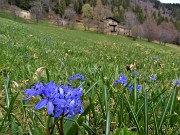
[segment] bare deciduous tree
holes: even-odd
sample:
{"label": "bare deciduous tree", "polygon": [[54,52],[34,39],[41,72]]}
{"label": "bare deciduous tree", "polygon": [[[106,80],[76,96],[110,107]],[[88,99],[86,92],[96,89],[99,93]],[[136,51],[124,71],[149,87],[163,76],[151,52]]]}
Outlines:
{"label": "bare deciduous tree", "polygon": [[55,8],[56,3],[51,0],[43,0],[43,2],[45,6],[48,10],[48,18],[51,18],[51,13],[53,8]]}
{"label": "bare deciduous tree", "polygon": [[0,0],[0,9],[3,8],[5,8],[3,7],[7,4],[7,0]]}
{"label": "bare deciduous tree", "polygon": [[131,11],[129,11],[125,13],[125,18],[124,16],[125,20],[125,25],[130,29],[134,26],[139,24],[136,14]]}
{"label": "bare deciduous tree", "polygon": [[160,24],[159,27],[159,33],[160,31],[159,39],[160,43],[164,44],[167,43],[172,43],[174,40],[175,42],[175,40],[177,36],[177,32],[175,26],[171,23],[164,22]]}
{"label": "bare deciduous tree", "polygon": [[39,20],[43,18],[43,13],[44,7],[43,0],[37,0],[35,1],[34,1],[31,3],[32,7],[31,8],[31,12],[34,16],[36,20],[37,24],[39,21]]}
{"label": "bare deciduous tree", "polygon": [[12,5],[11,5],[10,9],[11,13],[16,21],[17,18],[17,14],[18,8],[16,6]]}
{"label": "bare deciduous tree", "polygon": [[132,36],[135,41],[139,36],[139,38],[143,37],[143,27],[140,25],[135,25],[137,26],[133,26],[131,30],[132,30]]}
{"label": "bare deciduous tree", "polygon": [[99,32],[103,32],[104,26],[103,28],[104,24],[103,19],[108,18],[106,17],[111,17],[112,15],[112,13],[110,9],[104,7],[102,4],[101,0],[97,0],[96,7],[95,5],[93,18],[95,22],[95,23],[97,26],[97,31]]}
{"label": "bare deciduous tree", "polygon": [[143,29],[144,33],[143,37],[147,38],[148,42],[150,42],[156,39],[158,39],[159,34],[158,30],[157,25],[153,17],[149,16],[148,16],[143,25]]}
{"label": "bare deciduous tree", "polygon": [[68,22],[67,22],[66,26],[70,28],[74,28],[76,19],[76,15],[77,17],[75,10],[74,11],[74,7],[71,3],[69,6],[65,11],[64,15],[65,19],[67,19]]}
{"label": "bare deciduous tree", "polygon": [[180,45],[180,32],[178,33],[177,44]]}

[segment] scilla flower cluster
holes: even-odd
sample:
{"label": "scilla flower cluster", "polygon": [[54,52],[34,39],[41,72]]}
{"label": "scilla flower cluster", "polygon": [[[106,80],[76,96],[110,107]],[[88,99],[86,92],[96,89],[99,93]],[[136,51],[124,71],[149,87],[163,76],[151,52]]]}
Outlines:
{"label": "scilla flower cluster", "polygon": [[[119,83],[122,84],[123,86],[128,86],[129,89],[131,93],[134,88],[134,86],[132,84],[129,83],[129,85],[127,81],[128,81],[128,78],[124,75],[123,74],[120,74],[119,78],[114,81],[115,84],[119,84]],[[142,90],[142,86],[141,85],[137,85],[136,88],[138,91],[141,91]],[[127,84],[128,84],[128,85]]]}
{"label": "scilla flower cluster", "polygon": [[38,82],[38,83],[32,86],[32,88],[24,90],[24,94],[29,95],[27,96],[29,97],[24,100],[29,100],[34,96],[40,96],[41,98],[41,99],[37,104],[35,107],[36,110],[45,107],[47,108],[48,115],[52,115],[55,117],[63,116],[67,116],[69,118],[78,114],[82,114],[83,113],[82,102],[80,98],[81,98],[82,94],[82,88],[76,88],[70,85],[71,84],[66,85],[60,84],[61,85],[56,85],[55,82],[50,82],[46,84],[41,83],[43,82]]}

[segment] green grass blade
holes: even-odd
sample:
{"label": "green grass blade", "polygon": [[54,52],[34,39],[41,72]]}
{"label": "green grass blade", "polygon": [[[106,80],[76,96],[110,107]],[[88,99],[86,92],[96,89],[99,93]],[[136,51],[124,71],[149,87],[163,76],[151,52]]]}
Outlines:
{"label": "green grass blade", "polygon": [[46,72],[47,82],[51,81],[50,80],[49,70],[46,68],[45,67]]}
{"label": "green grass blade", "polygon": [[165,119],[165,117],[167,113],[169,107],[172,101],[172,97],[174,90],[170,95],[168,101],[164,110],[163,111],[162,118],[161,116],[160,122],[158,127],[158,131],[161,131],[162,126]]}
{"label": "green grass blade", "polygon": [[94,83],[84,94],[85,97],[91,90],[98,82],[98,81]]}
{"label": "green grass blade", "polygon": [[[172,101],[170,107],[170,114],[173,114],[175,110],[174,109],[176,105],[176,102],[177,90],[175,89],[172,96]],[[173,124],[173,119],[172,117],[169,121],[169,125],[172,126]]]}
{"label": "green grass blade", "polygon": [[147,91],[145,87],[143,88],[145,88],[144,91],[144,127],[145,133],[143,134],[148,135],[148,102]]}
{"label": "green grass blade", "polygon": [[83,125],[83,127],[88,133],[88,135],[95,134],[96,134],[93,129],[90,128],[87,124],[83,122],[82,127]]}
{"label": "green grass blade", "polygon": [[9,83],[9,78],[6,78],[6,80],[4,86],[5,93],[6,97],[6,102],[7,108],[9,108],[10,100],[8,91]]}
{"label": "green grass blade", "polygon": [[[83,117],[79,117],[77,121],[75,120],[71,120],[74,122],[71,127],[67,132],[66,135],[76,135],[78,131],[78,129],[81,131],[82,135],[83,135],[83,134],[82,130],[80,126],[82,126],[83,122],[85,118]],[[69,120],[70,120],[70,119],[69,118]]]}
{"label": "green grass blade", "polygon": [[127,103],[127,105],[130,110],[133,117],[134,121],[140,135],[140,126],[139,126],[137,118],[134,111],[133,110],[133,109],[130,104],[126,96],[124,94],[125,99]]}
{"label": "green grass blade", "polygon": [[155,131],[154,130],[155,134],[155,135],[159,135],[157,123],[157,117],[155,113],[154,106],[152,104],[152,110],[154,123]]}
{"label": "green grass blade", "polygon": [[106,123],[106,128],[105,135],[109,135],[110,131],[110,112],[108,110],[107,114]]}
{"label": "green grass blade", "polygon": [[2,131],[4,124],[4,123],[6,120],[6,118],[10,116],[10,113],[12,113],[13,108],[17,97],[19,93],[18,93],[13,97],[12,97],[9,107],[6,112],[6,114],[0,126],[0,133]]}
{"label": "green grass blade", "polygon": [[134,84],[135,82],[133,93],[134,91],[134,102],[133,100],[134,104],[134,108],[136,114],[137,112],[138,105],[137,100],[137,92],[136,85],[137,87],[136,79],[134,79]]}

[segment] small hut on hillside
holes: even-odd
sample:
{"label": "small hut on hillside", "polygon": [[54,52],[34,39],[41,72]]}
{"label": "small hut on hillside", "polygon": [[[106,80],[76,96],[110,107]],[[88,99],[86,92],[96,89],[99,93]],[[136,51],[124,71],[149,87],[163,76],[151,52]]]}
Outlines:
{"label": "small hut on hillside", "polygon": [[103,20],[104,26],[104,33],[110,35],[124,35],[131,36],[131,30],[125,26],[119,24],[121,23],[117,20],[111,17],[109,17]]}
{"label": "small hut on hillside", "polygon": [[130,29],[127,27],[122,25],[118,25],[118,34],[121,35],[131,36],[131,29]]}
{"label": "small hut on hillside", "polygon": [[115,19],[111,17],[109,17],[105,19],[104,22],[104,33],[110,35],[118,35],[118,26],[120,22]]}

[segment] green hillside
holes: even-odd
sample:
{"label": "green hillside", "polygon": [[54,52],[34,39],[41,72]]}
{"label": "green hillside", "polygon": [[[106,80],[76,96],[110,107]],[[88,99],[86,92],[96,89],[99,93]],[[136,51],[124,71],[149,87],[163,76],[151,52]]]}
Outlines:
{"label": "green hillside", "polygon": [[[139,39],[135,41],[130,38],[122,36],[109,36],[90,31],[70,30],[44,23],[36,25],[18,22],[3,18],[0,18],[0,102],[0,134],[43,134],[47,133],[47,129],[45,116],[47,115],[44,109],[34,111],[34,107],[38,102],[40,98],[33,98],[26,102],[21,100],[27,96],[23,94],[24,90],[30,88],[32,84],[44,80],[44,83],[54,81],[58,84],[62,83],[65,84],[70,83],[74,86],[78,87],[83,87],[83,95],[82,97],[84,113],[68,120],[64,120],[64,133],[71,135],[76,134],[77,130],[81,134],[109,134],[110,131],[112,135],[125,132],[128,134],[140,134],[144,135],[148,134],[178,134],[180,121],[179,96],[179,85],[172,86],[172,83],[180,79],[180,47],[173,45],[168,45],[164,46],[156,43],[150,43],[144,40]],[[143,87],[139,92],[136,88],[129,92],[129,85],[124,86],[120,84],[114,84],[115,79],[118,79],[120,73],[124,74],[128,78],[127,83],[131,84],[135,87],[139,85]],[[86,79],[82,84],[80,81],[70,82],[68,80],[70,76],[78,73],[84,75]],[[49,126],[54,128],[53,134],[58,133],[58,128],[54,127],[53,122],[55,120],[52,114],[51,120]],[[129,70],[126,68],[133,63],[134,67]],[[157,80],[150,80],[153,73]],[[134,128],[134,131],[126,131],[127,128]],[[138,76],[134,75],[134,72],[138,72]],[[64,115],[61,120],[65,117]]]}

